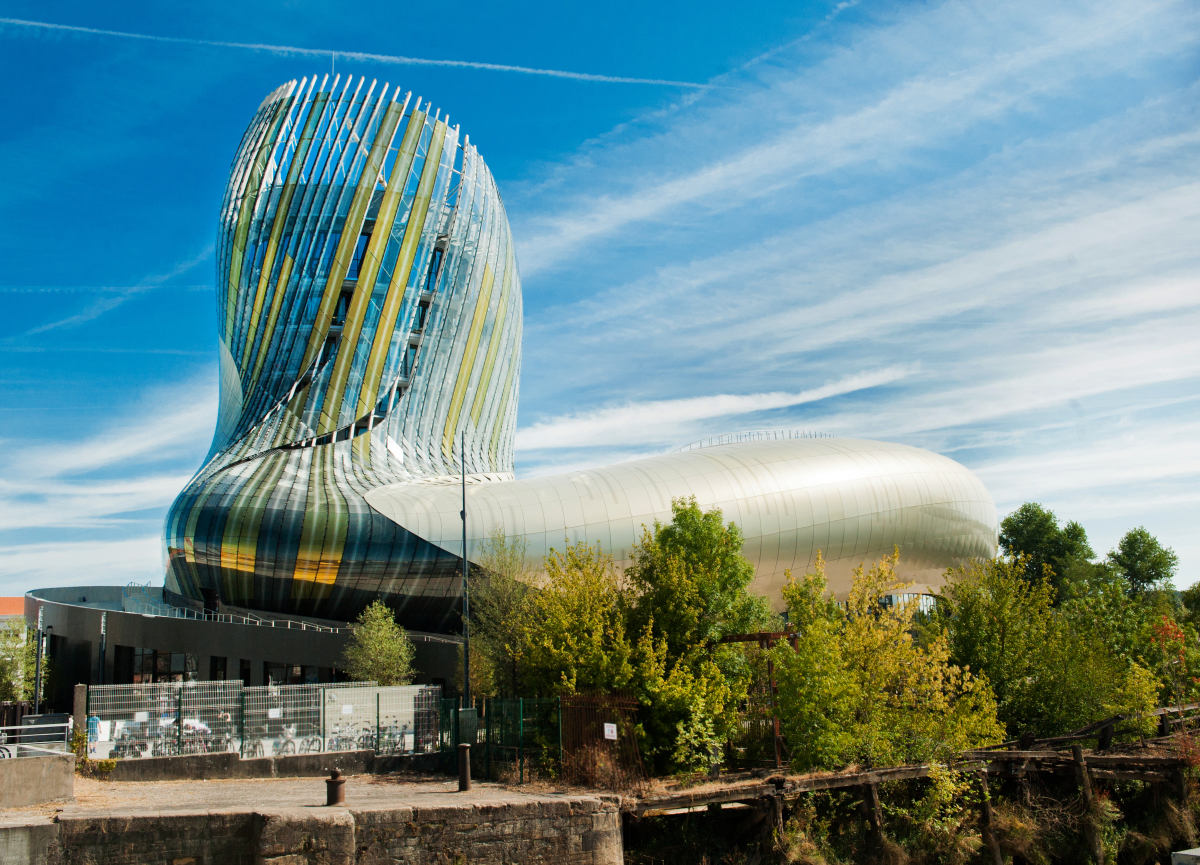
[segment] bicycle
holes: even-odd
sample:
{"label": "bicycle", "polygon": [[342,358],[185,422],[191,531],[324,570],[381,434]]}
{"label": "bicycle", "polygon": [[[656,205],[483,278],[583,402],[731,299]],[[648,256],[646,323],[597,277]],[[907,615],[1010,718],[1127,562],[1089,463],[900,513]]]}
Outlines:
{"label": "bicycle", "polygon": [[321,753],[324,749],[324,739],[319,735],[314,732],[300,739],[299,750],[300,753]]}
{"label": "bicycle", "polygon": [[296,754],[297,748],[297,744],[294,738],[295,726],[283,726],[283,737],[274,741],[272,748],[272,755],[277,756],[292,755]]}

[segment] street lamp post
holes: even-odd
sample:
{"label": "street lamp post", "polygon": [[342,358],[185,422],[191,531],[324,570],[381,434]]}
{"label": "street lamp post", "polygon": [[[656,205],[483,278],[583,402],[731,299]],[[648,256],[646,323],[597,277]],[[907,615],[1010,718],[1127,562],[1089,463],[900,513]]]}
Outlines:
{"label": "street lamp post", "polygon": [[460,513],[462,521],[462,580],[463,602],[462,616],[463,624],[464,666],[463,708],[470,708],[471,704],[469,640],[470,634],[469,617],[470,613],[468,583],[467,534],[466,499],[465,468],[465,423],[461,436],[460,453],[460,465],[462,473],[462,509]]}
{"label": "street lamp post", "polygon": [[102,612],[101,616],[99,662],[98,684],[105,685],[106,636],[106,628],[107,612]]}
{"label": "street lamp post", "polygon": [[44,607],[39,604],[36,634],[35,683],[33,699],[34,707],[34,714],[39,714],[41,684],[42,649],[43,621],[43,613]]}

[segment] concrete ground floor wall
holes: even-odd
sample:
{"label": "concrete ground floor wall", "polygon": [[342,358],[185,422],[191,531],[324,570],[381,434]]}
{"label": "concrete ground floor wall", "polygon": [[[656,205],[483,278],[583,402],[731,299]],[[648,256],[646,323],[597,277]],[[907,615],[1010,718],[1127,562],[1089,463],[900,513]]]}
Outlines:
{"label": "concrete ground floor wall", "polygon": [[442,760],[440,753],[386,755],[367,750],[241,759],[235,752],[119,760],[106,780],[121,782],[270,778],[328,777],[334,768],[346,775],[385,774],[396,772],[436,772]]}
{"label": "concrete ground floor wall", "polygon": [[[39,804],[73,797],[75,770],[75,756],[67,754],[59,756],[49,755],[0,760],[0,809]],[[0,856],[0,863],[9,861]]]}
{"label": "concrete ground floor wall", "polygon": [[9,815],[0,816],[0,860],[9,865],[186,865],[385,865],[428,865],[459,862],[525,865],[619,865],[623,860],[619,796],[533,796],[493,789],[466,794],[448,793],[421,796],[419,801],[391,801],[347,807],[240,807],[150,811],[62,813],[55,818],[15,820]]}

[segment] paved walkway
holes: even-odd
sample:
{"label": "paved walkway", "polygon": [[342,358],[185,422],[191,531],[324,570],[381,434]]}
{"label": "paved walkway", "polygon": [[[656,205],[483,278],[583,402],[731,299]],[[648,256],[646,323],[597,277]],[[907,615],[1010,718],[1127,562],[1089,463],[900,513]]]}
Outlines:
{"label": "paved walkway", "polygon": [[[324,806],[326,795],[325,778],[303,778],[126,782],[103,782],[76,776],[74,801],[0,810],[0,826],[51,821],[56,814],[79,816],[116,812],[133,813]],[[544,801],[568,795],[568,791],[543,786],[520,788],[476,782],[469,793],[458,793],[456,780],[442,777],[361,775],[347,777],[345,790],[347,808],[369,808],[376,806],[442,807],[467,803],[490,804]]]}

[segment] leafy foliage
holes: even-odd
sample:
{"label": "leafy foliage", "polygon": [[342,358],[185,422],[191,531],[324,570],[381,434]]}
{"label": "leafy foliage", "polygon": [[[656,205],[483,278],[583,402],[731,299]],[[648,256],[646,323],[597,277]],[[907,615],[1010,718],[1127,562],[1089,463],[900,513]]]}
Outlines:
{"label": "leafy foliage", "polygon": [[552,549],[545,560],[546,580],[531,600],[531,611],[526,623],[526,678],[536,693],[566,693],[605,691],[627,687],[633,679],[633,648],[626,632],[627,598],[612,558],[601,552],[600,547],[568,543],[562,553]]}
{"label": "leafy foliage", "polygon": [[1110,552],[1109,559],[1116,566],[1127,581],[1132,592],[1139,593],[1162,587],[1169,587],[1178,565],[1178,558],[1172,549],[1163,547],[1158,540],[1143,527],[1137,527],[1127,532],[1120,541],[1116,550]]}
{"label": "leafy foliage", "polygon": [[[0,631],[0,701],[14,701],[29,700],[33,698],[36,655],[36,640],[33,632],[29,631],[22,619],[9,619]],[[48,659],[43,657],[43,692],[48,676]]]}
{"label": "leafy foliage", "polygon": [[521,536],[507,537],[502,528],[496,527],[489,535],[475,561],[477,567],[471,582],[471,635],[473,692],[517,697],[522,691],[521,662],[525,652],[526,621],[531,609],[531,574],[525,563],[527,541]]}
{"label": "leafy foliage", "polygon": [[922,644],[913,638],[917,602],[892,603],[907,585],[895,576],[898,552],[869,568],[855,568],[850,596],[844,607],[825,600],[826,580],[823,559],[818,558],[814,571],[799,579],[790,578],[783,595],[799,632],[797,651],[783,644],[774,649],[779,678],[782,724],[792,745],[794,768],[835,767],[851,762],[880,766],[947,758],[958,751],[1000,741],[1003,730],[997,719],[995,699],[987,682],[951,662],[950,644],[943,635]]}
{"label": "leafy foliage", "polygon": [[378,600],[366,608],[359,616],[352,636],[343,654],[344,669],[353,680],[372,681],[385,686],[406,684],[412,679],[412,666],[415,650],[404,629],[395,620],[393,612]]}
{"label": "leafy foliage", "polygon": [[766,601],[747,592],[754,570],[741,554],[742,538],[736,526],[725,524],[719,510],[702,512],[693,499],[673,502],[673,522],[647,528],[633,554],[633,563],[622,576],[598,546],[571,545],[546,557],[546,580],[529,600],[522,660],[525,679],[538,693],[632,690],[643,703],[642,752],[652,771],[679,771],[708,767],[714,752],[732,733],[738,706],[754,677],[741,646],[715,644],[722,636],[761,629],[771,618]]}
{"label": "leafy foliage", "polygon": [[772,618],[766,599],[748,592],[755,569],[741,553],[743,537],[735,524],[726,525],[718,508],[703,512],[692,497],[672,502],[673,521],[645,529],[627,571],[630,631],[638,635],[638,685],[648,710],[644,714],[653,763],[680,769],[707,768],[715,751],[730,737],[737,719],[737,704],[745,698],[754,676],[742,645],[717,643],[722,637],[763,630]]}
{"label": "leafy foliage", "polygon": [[[1040,736],[1058,735],[1115,714],[1139,714],[1153,708],[1158,695],[1153,676],[1140,659],[1120,650],[1120,644],[1137,641],[1124,632],[1139,628],[1117,615],[1099,615],[1114,598],[1113,586],[1103,587],[1093,597],[1076,599],[1056,609],[1054,592],[1046,575],[1036,580],[1027,577],[1028,556],[980,562],[949,571],[938,604],[924,629],[925,635],[944,634],[949,643],[953,661],[985,675],[996,693],[998,716],[1012,738],[1030,732]],[[1129,605],[1118,585],[1116,614],[1127,613]]]}
{"label": "leafy foliage", "polygon": [[1073,521],[1060,528],[1056,515],[1037,503],[1027,502],[1001,522],[999,541],[1002,550],[1009,556],[1025,556],[1027,561],[1026,574],[1032,579],[1039,579],[1044,575],[1050,576],[1057,587],[1061,586],[1062,574],[1076,562],[1086,562],[1095,557],[1082,525]]}

